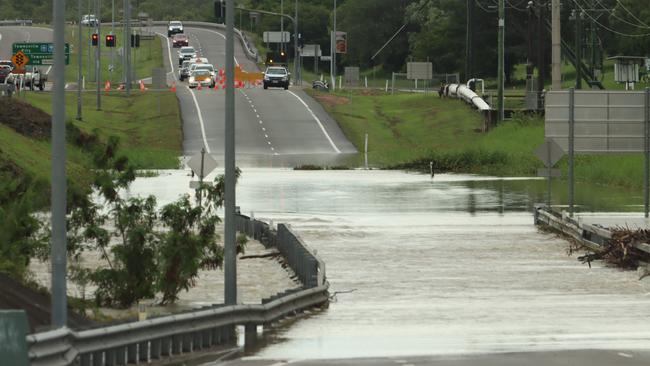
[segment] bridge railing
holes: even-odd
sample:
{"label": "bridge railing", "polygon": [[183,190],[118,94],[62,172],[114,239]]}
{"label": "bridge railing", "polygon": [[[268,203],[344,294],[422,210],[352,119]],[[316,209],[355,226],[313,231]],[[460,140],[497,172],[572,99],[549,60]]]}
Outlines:
{"label": "bridge railing", "polygon": [[262,304],[219,306],[178,314],[158,317],[140,321],[80,331],[76,331],[65,328],[28,335],[29,358],[32,365],[46,365],[65,366],[76,364],[83,366],[100,365],[124,365],[163,359],[232,342],[235,336],[235,326],[244,325],[248,329],[255,329],[256,325],[267,324],[290,314],[329,302],[329,296],[324,264],[287,225],[280,224],[276,230],[266,223],[241,215],[236,215],[236,229],[258,240],[268,247],[276,247],[303,284],[300,288],[290,289],[262,301]]}

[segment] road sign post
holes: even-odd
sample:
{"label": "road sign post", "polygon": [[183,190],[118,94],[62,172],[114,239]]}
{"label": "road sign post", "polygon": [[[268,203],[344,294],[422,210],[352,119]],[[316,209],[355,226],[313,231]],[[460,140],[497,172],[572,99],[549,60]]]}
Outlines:
{"label": "road sign post", "polygon": [[534,153],[543,163],[546,168],[544,169],[538,169],[537,175],[540,177],[547,177],[547,205],[550,209],[552,201],[552,177],[560,177],[560,171],[557,169],[553,169],[553,167],[562,157],[565,153],[562,149],[554,140],[547,138],[544,143],[537,148]]}
{"label": "road sign post", "polygon": [[235,212],[235,176],[236,172],[235,165],[235,111],[234,78],[235,74],[234,59],[234,0],[226,0],[226,88],[225,111],[225,187],[224,208],[225,214],[224,227],[224,274],[225,280],[224,295],[225,305],[235,305],[237,301],[236,253]]}
{"label": "road sign post", "polygon": [[574,205],[574,175],[575,137],[575,89],[570,87],[569,94],[569,146],[568,150],[569,158],[569,170],[568,174],[569,182],[569,211],[570,217],[573,217]]}

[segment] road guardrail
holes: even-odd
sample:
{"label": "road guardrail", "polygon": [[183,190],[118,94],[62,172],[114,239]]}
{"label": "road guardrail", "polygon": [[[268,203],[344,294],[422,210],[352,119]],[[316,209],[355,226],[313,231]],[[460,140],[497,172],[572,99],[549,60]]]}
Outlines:
{"label": "road guardrail", "polygon": [[276,231],[266,223],[241,215],[236,215],[236,229],[258,240],[268,247],[276,247],[304,285],[300,288],[291,289],[267,299],[263,299],[261,304],[245,304],[228,306],[220,305],[207,309],[153,318],[147,320],[80,331],[63,328],[27,336],[30,363],[34,366],[46,365],[63,366],[78,364],[82,366],[99,365],[122,365],[159,360],[232,342],[235,338],[235,326],[243,325],[255,331],[257,325],[264,325],[300,311],[327,303],[329,299],[329,284],[326,280],[324,264],[287,225],[279,224]]}

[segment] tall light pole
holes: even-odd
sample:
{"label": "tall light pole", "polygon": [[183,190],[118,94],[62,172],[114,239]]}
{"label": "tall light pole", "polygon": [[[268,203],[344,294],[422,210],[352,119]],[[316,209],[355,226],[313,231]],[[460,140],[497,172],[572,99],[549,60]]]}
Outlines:
{"label": "tall light pole", "polygon": [[332,91],[336,90],[336,43],[337,21],[336,15],[337,11],[337,0],[334,0],[333,15],[333,31],[331,35],[331,51],[330,49],[331,54],[330,63],[331,85],[330,87]]}
{"label": "tall light pole", "polygon": [[499,0],[498,7],[499,5],[498,14],[498,85],[498,121],[500,122],[505,119],[504,98],[505,61],[504,63],[505,53],[504,51],[505,47],[505,0]]}
{"label": "tall light pole", "polygon": [[81,92],[82,84],[82,77],[83,79],[82,70],[82,47],[83,43],[82,38],[82,27],[81,23],[82,15],[82,1],[78,0],[78,20],[77,18],[78,26],[77,54],[78,66],[78,75],[77,98],[77,114],[76,119],[80,121],[82,120],[82,90]]}
{"label": "tall light pole", "polygon": [[101,110],[101,42],[101,4],[101,0],[96,0],[97,13],[96,18],[97,18],[97,22],[96,32],[98,36],[98,40],[97,45],[95,51],[96,60],[95,61],[96,83],[96,110],[99,111]]}
{"label": "tall light pole", "polygon": [[280,51],[283,53],[285,49],[284,40],[284,4],[283,6],[284,1],[282,0],[281,1],[281,18],[280,16],[281,22],[281,36]]}
{"label": "tall light pole", "polygon": [[65,0],[53,0],[53,44],[54,48],[53,65],[54,80],[52,104],[52,134],[51,199],[51,244],[52,270],[51,291],[52,295],[51,310],[51,321],[53,326],[57,328],[66,326],[67,322],[66,250],[67,241],[66,218],[67,191],[66,172],[65,83],[65,38]]}
{"label": "tall light pole", "polygon": [[294,28],[294,84],[298,85],[302,84],[298,81],[300,80],[299,70],[300,62],[298,46],[298,0],[295,0],[295,16],[294,23],[295,21]]}
{"label": "tall light pole", "polygon": [[224,296],[226,305],[233,305],[237,303],[236,255],[235,228],[235,158],[235,113],[234,104],[235,100],[234,89],[234,0],[226,0],[226,82],[225,115],[225,187],[224,208],[225,214],[224,227],[224,273],[225,277]]}
{"label": "tall light pole", "polygon": [[130,0],[124,0],[124,7],[125,29],[123,38],[124,38],[123,44],[124,62],[125,77],[126,91],[127,96],[129,96],[131,91],[131,70],[130,72],[131,64],[131,46],[130,37],[131,31],[130,24],[131,16],[130,11],[131,5]]}
{"label": "tall light pole", "polygon": [[552,66],[552,90],[561,90],[562,86],[561,81],[561,5],[560,0],[552,0]]}

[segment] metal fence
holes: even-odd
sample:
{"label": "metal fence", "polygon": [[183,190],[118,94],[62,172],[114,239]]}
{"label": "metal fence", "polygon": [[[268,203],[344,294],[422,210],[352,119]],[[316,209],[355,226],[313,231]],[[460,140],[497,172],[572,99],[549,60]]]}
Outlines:
{"label": "metal fence", "polygon": [[0,26],[31,26],[34,22],[30,19],[17,19],[13,20],[0,20]]}
{"label": "metal fence", "polygon": [[235,326],[243,325],[255,332],[257,325],[267,324],[290,314],[326,303],[329,297],[324,264],[287,225],[280,224],[276,230],[266,223],[238,214],[235,219],[237,230],[261,242],[267,247],[276,247],[304,285],[300,288],[292,289],[263,300],[261,304],[223,306],[149,319],[142,321],[80,331],[65,328],[26,336],[31,365],[65,366],[75,364],[83,366],[137,364],[184,354],[231,342],[235,336]]}

